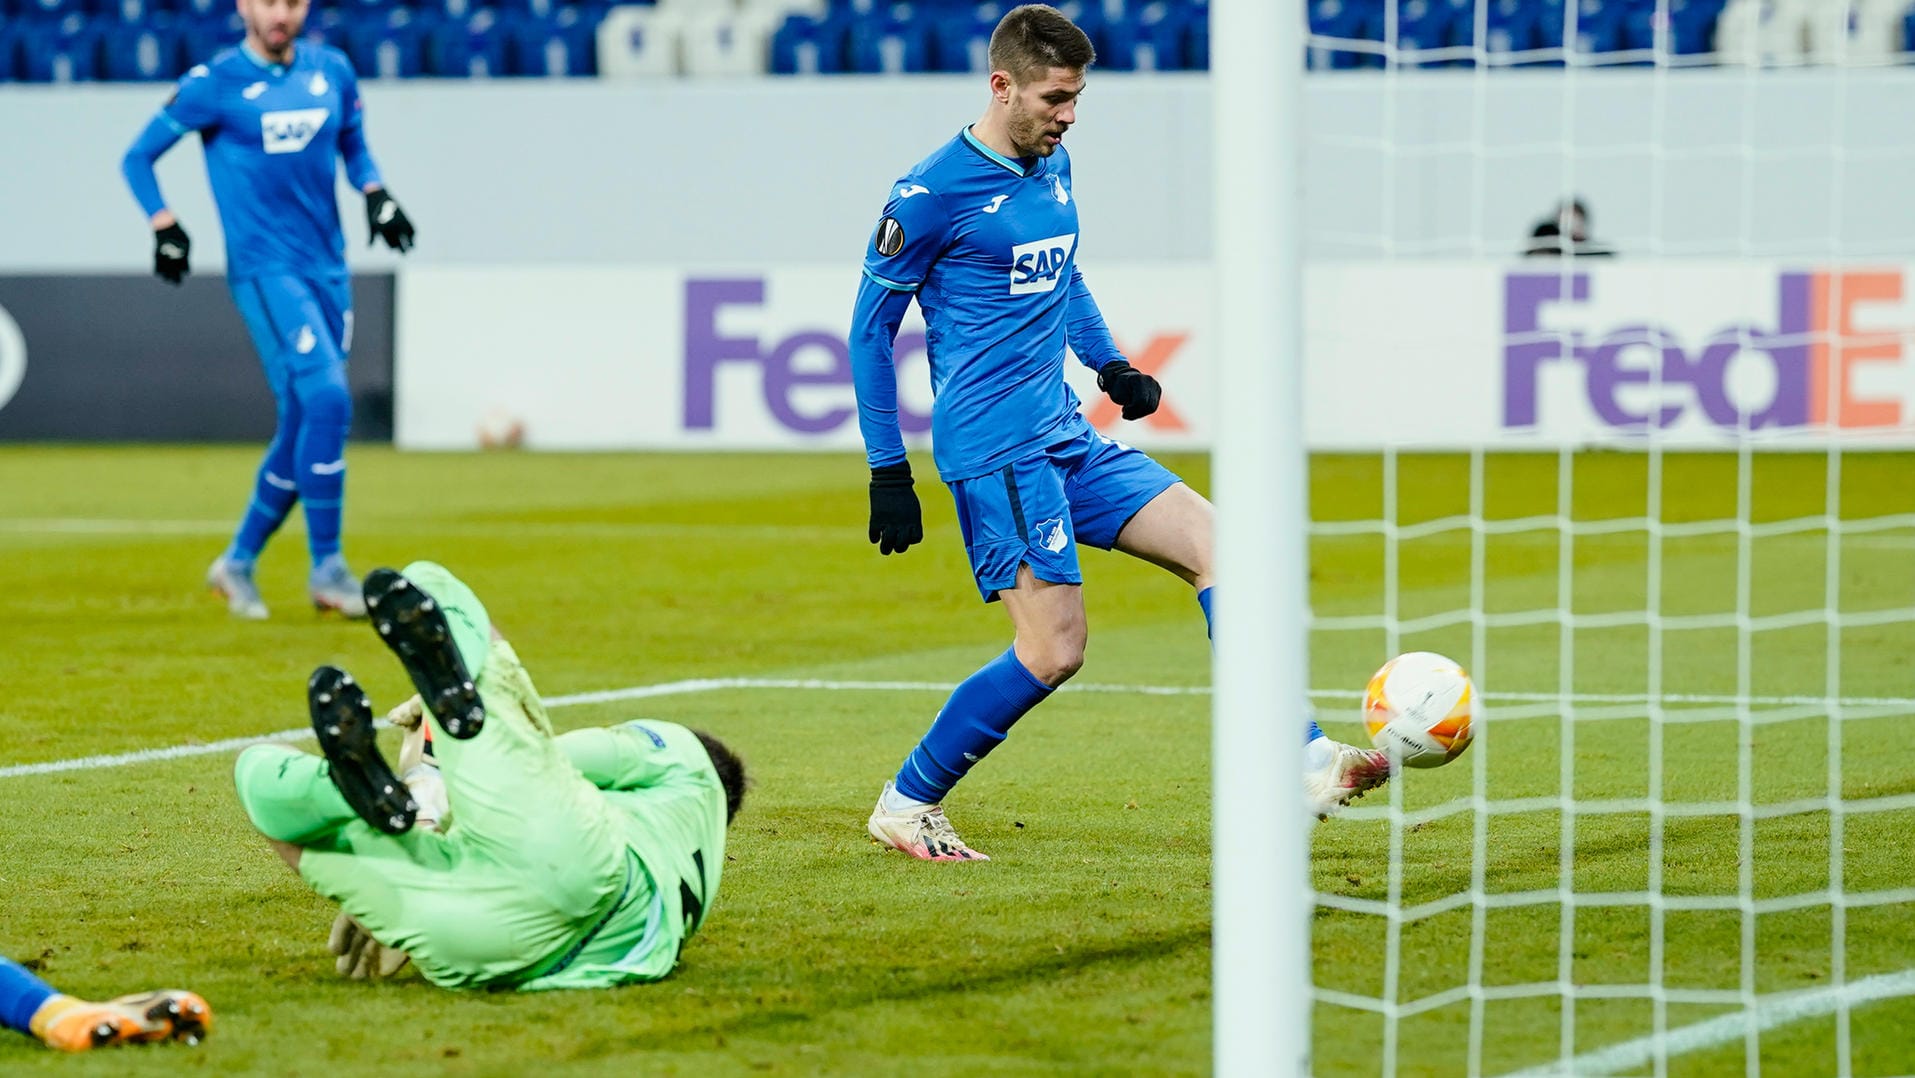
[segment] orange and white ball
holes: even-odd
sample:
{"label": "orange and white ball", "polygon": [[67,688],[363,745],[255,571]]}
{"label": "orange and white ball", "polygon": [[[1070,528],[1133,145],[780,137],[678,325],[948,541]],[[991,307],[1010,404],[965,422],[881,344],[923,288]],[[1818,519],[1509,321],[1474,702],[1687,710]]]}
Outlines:
{"label": "orange and white ball", "polygon": [[1463,753],[1473,738],[1473,714],[1478,710],[1475,688],[1466,670],[1450,659],[1428,651],[1401,654],[1384,664],[1369,681],[1363,701],[1363,718],[1373,744],[1402,766],[1429,768],[1447,763]]}

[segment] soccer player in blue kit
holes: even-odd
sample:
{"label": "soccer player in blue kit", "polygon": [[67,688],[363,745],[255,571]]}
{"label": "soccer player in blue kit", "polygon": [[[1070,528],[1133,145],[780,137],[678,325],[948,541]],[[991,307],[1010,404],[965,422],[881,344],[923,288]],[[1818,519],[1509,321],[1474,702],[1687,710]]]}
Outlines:
{"label": "soccer player in blue kit", "polygon": [[[989,40],[991,100],[984,115],[898,179],[867,249],[849,340],[861,428],[871,469],[869,538],[887,555],[923,541],[921,513],[898,425],[893,340],[913,297],[925,317],[933,394],[932,443],[939,476],[951,489],[976,582],[985,601],[1001,601],[1015,631],[1014,644],[959,685],[880,797],[867,825],[874,840],[929,861],[987,860],[957,836],[940,805],[948,791],[1007,735],[1012,725],[1080,669],[1088,637],[1077,545],[1116,549],[1163,567],[1194,587],[1207,623],[1213,608],[1213,507],[1149,456],[1092,430],[1062,377],[1067,346],[1098,375],[1098,385],[1131,421],[1154,413],[1162,391],[1153,377],[1132,367],[1118,350],[1075,262],[1079,228],[1068,153],[1061,147],[1095,53],[1087,36],[1055,8],[1031,3],[1006,13]],[[1316,814],[1325,817],[1390,776],[1383,753],[1333,742],[1308,720],[1305,785]]]}
{"label": "soccer player in blue kit", "polygon": [[236,0],[246,31],[245,41],[191,69],[124,156],[122,170],[155,235],[155,273],[175,285],[189,272],[190,239],[160,194],[153,164],[185,134],[200,133],[212,190],[225,234],[228,283],[258,351],[277,402],[277,429],[256,476],[253,496],[228,549],[212,563],[206,579],[237,616],[261,620],[269,614],[254,581],[254,567],[262,548],[299,502],[304,506],[312,565],[308,591],[315,606],[356,618],[366,615],[360,582],[345,565],[340,538],[345,473],[344,446],[352,415],[346,368],[352,325],[350,288],[334,181],[341,159],[353,188],[364,192],[370,232],[403,254],[413,243],[414,227],[385,188],[365,141],[356,73],[343,53],[322,44],[296,43],[307,15],[308,0]]}

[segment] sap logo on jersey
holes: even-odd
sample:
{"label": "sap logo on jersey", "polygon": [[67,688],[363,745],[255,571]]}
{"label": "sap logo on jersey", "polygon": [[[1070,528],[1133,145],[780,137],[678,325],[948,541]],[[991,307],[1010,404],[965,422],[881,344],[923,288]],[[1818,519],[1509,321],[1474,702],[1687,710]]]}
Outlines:
{"label": "sap logo on jersey", "polygon": [[1076,235],[1071,233],[1017,245],[1011,251],[1010,294],[1015,295],[1050,292],[1054,290],[1074,249]]}
{"label": "sap logo on jersey", "polygon": [[264,151],[268,154],[296,153],[304,149],[329,119],[329,109],[321,108],[270,111],[260,115]]}

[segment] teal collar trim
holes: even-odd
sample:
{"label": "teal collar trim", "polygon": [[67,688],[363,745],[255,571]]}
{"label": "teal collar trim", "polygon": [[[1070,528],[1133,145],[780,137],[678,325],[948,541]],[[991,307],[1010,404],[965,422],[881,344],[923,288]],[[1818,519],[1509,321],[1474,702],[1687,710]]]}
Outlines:
{"label": "teal collar trim", "polygon": [[982,156],[1021,177],[1031,175],[1031,170],[1015,161],[1000,154],[985,144],[972,133],[971,129],[968,125],[960,134],[967,145]]}
{"label": "teal collar trim", "polygon": [[276,77],[283,76],[290,68],[290,64],[280,64],[269,60],[253,51],[249,42],[242,42],[239,48],[239,53],[256,66]]}

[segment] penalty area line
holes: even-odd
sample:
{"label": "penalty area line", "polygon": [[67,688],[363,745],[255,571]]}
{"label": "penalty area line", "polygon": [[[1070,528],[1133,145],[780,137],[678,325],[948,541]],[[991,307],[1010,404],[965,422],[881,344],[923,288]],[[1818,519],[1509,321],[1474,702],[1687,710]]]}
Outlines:
{"label": "penalty area line", "polygon": [[1744,1039],[1752,1024],[1758,1033],[1805,1019],[1821,1017],[1841,1009],[1915,995],[1915,968],[1896,973],[1877,975],[1844,984],[1769,995],[1747,1010],[1729,1013],[1666,1032],[1662,1037],[1646,1036],[1580,1055],[1570,1060],[1551,1063],[1512,1073],[1505,1078],[1550,1078],[1554,1076],[1602,1076],[1640,1069],[1659,1057],[1667,1059]]}

